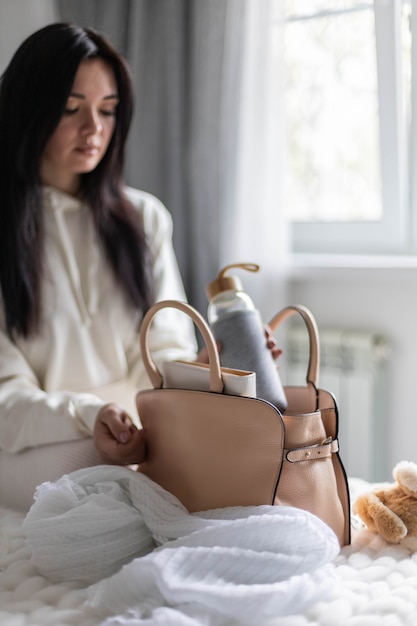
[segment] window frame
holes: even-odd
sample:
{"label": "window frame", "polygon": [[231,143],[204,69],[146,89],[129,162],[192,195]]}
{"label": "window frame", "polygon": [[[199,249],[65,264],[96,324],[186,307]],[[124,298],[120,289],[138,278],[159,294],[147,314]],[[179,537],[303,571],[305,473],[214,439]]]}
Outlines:
{"label": "window frame", "polygon": [[[407,155],[405,118],[403,105],[401,39],[402,13],[402,0],[375,0],[374,4],[379,111],[380,167],[381,168],[383,219],[373,222],[354,221],[350,222],[304,221],[290,223],[292,236],[292,249],[294,253],[347,254],[394,254],[408,253],[417,248],[417,218],[410,229],[409,195],[407,177]],[[417,210],[417,174],[413,179],[412,197]],[[413,11],[412,28],[412,37],[415,33],[417,42],[417,20]],[[410,147],[412,153],[417,154],[417,137]],[[417,91],[413,96],[413,104],[417,111]],[[412,58],[412,72],[417,64]],[[417,51],[413,48],[413,55],[417,58]],[[414,79],[411,87],[417,89]],[[411,0],[416,5],[417,0]]]}

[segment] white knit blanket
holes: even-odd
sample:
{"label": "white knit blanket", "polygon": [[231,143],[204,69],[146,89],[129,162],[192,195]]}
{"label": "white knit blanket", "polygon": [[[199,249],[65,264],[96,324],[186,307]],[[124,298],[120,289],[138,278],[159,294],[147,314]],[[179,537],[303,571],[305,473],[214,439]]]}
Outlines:
{"label": "white knit blanket", "polygon": [[54,484],[44,484],[38,490],[35,503],[26,518],[23,527],[32,550],[33,563],[41,574],[55,581],[81,580],[89,584],[88,597],[91,607],[103,618],[102,624],[157,625],[183,626],[241,624],[258,625],[277,615],[284,616],[301,610],[330,593],[334,578],[328,562],[337,556],[339,548],[335,534],[316,517],[304,511],[287,507],[237,507],[190,515],[178,500],[146,477],[127,469],[110,466],[100,466],[72,473]]}
{"label": "white knit blanket", "polygon": [[[278,611],[271,620],[256,619],[251,626],[415,626],[417,622],[417,556],[396,545],[388,545],[381,536],[354,525],[352,545],[344,547],[328,566],[332,569],[335,579],[335,583],[329,593],[306,608],[294,607],[294,614],[282,617]],[[38,572],[31,561],[31,552],[22,527],[23,515],[7,509],[0,509],[0,626],[99,626],[113,619],[113,624],[128,624],[125,609],[116,616],[112,610],[107,617],[99,616],[93,609],[88,599],[88,584],[70,581],[58,583],[50,581]],[[351,497],[353,502],[361,491],[368,490],[374,486],[359,479],[350,478]],[[134,618],[131,614],[130,626],[134,626]]]}

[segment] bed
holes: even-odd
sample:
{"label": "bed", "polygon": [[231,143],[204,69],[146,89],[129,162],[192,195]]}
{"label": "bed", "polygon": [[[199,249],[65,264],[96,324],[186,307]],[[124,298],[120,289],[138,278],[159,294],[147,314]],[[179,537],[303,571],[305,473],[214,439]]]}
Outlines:
{"label": "bed", "polygon": [[[340,553],[328,564],[334,577],[334,582],[326,597],[315,602],[301,612],[294,605],[292,615],[273,615],[265,626],[303,626],[309,624],[317,626],[380,626],[415,626],[417,622],[417,556],[396,545],[389,545],[378,535],[371,533],[353,517],[352,524],[352,544],[341,549]],[[88,601],[87,586],[78,582],[65,582],[53,583],[38,573],[31,561],[31,552],[22,527],[24,515],[4,508],[0,510],[0,626],[71,626],[96,626],[100,624],[147,624],[151,625],[162,624],[212,624],[228,626],[240,623],[226,618],[213,621],[199,621],[197,608],[192,619],[179,622],[174,616],[170,621],[166,616],[161,620],[137,620],[131,615],[97,615]],[[351,498],[353,502],[360,492],[369,488],[370,484],[358,479],[350,479]],[[264,626],[262,620],[252,626]]]}

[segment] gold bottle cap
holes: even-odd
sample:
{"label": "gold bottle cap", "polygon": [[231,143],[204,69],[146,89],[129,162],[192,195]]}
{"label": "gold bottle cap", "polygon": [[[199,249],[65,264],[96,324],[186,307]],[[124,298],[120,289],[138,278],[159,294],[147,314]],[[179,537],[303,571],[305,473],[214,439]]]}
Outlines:
{"label": "gold bottle cap", "polygon": [[241,291],[243,290],[243,286],[241,280],[237,277],[225,275],[230,268],[238,268],[253,272],[257,272],[261,269],[259,265],[250,263],[239,263],[235,264],[231,264],[224,267],[219,273],[216,279],[207,285],[206,292],[209,301],[219,293],[226,290]]}

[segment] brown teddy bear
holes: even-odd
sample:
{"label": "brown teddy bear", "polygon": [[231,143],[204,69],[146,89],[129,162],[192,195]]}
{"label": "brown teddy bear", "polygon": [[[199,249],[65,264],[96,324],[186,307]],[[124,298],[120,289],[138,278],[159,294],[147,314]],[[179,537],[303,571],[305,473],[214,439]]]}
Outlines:
{"label": "brown teddy bear", "polygon": [[406,461],[402,461],[394,467],[393,474],[396,484],[364,493],[357,498],[353,509],[371,531],[378,532],[390,543],[398,543],[411,551],[417,551],[417,464]]}

